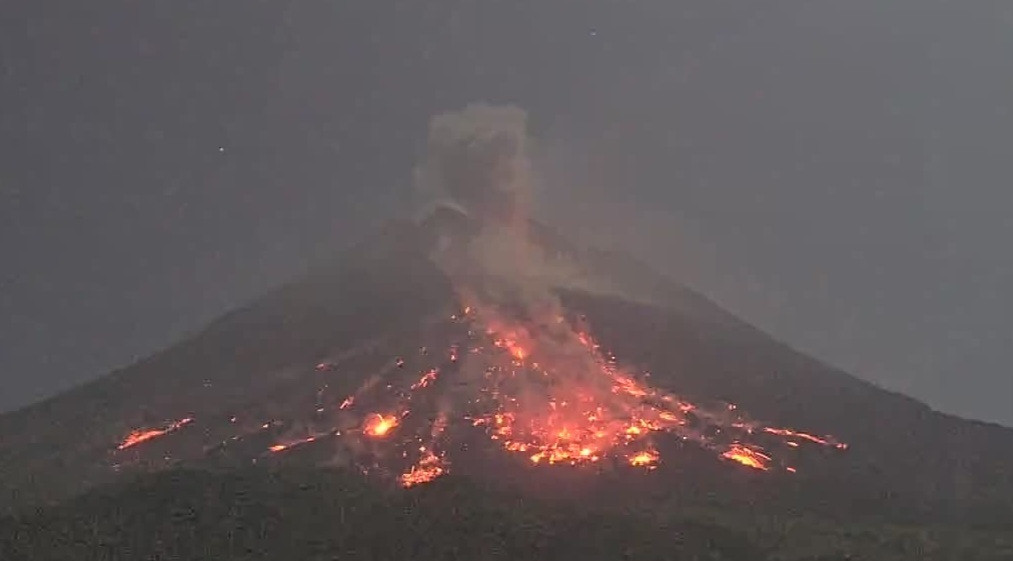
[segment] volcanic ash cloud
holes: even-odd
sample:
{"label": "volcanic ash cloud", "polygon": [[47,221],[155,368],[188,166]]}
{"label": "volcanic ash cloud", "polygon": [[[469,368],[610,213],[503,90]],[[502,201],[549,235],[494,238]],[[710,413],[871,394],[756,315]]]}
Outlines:
{"label": "volcanic ash cloud", "polygon": [[423,194],[429,198],[452,202],[464,209],[470,216],[486,225],[496,224],[502,227],[519,226],[528,220],[531,194],[530,161],[527,152],[528,142],[526,130],[527,117],[525,111],[513,106],[494,106],[483,104],[472,104],[459,111],[440,114],[431,119],[425,157],[416,170],[416,182]]}
{"label": "volcanic ash cloud", "polygon": [[448,236],[432,257],[454,282],[464,300],[478,299],[486,303],[508,304],[523,313],[557,306],[550,293],[551,280],[567,276],[556,263],[550,264],[528,236],[532,194],[531,165],[528,154],[527,117],[525,111],[517,107],[473,104],[461,110],[437,115],[430,122],[426,152],[416,169],[416,186],[425,197],[439,205],[453,207],[467,216],[473,228],[467,235]]}

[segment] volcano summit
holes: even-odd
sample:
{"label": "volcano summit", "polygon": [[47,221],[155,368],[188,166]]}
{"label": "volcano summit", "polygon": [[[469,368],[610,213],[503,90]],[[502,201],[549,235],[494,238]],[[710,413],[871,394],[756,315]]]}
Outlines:
{"label": "volcano summit", "polygon": [[197,335],[132,366],[50,400],[0,418],[0,507],[10,511],[59,501],[134,474],[183,468],[245,469],[252,465],[342,467],[388,486],[415,488],[445,477],[466,477],[545,494],[560,494],[599,506],[697,500],[836,516],[878,515],[897,520],[977,520],[989,525],[1011,513],[1013,502],[1013,430],[939,414],[911,399],[882,390],[789,349],[691,291],[623,255],[578,247],[533,218],[525,113],[515,108],[478,105],[432,119],[426,153],[415,173],[417,189],[430,204],[414,218],[393,221],[374,236],[298,280],[217,321]]}

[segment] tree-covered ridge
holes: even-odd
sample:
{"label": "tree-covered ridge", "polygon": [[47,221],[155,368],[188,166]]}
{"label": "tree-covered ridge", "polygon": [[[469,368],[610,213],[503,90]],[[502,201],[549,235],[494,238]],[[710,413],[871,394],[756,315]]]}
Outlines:
{"label": "tree-covered ridge", "polygon": [[552,506],[476,486],[469,481],[451,478],[408,492],[376,488],[358,475],[334,471],[248,472],[225,474],[196,471],[176,471],[89,494],[70,503],[20,519],[10,519],[2,526],[4,549],[0,551],[1,559],[280,559],[610,559],[673,559],[688,551],[707,552],[712,559],[756,559],[754,546],[740,536],[716,526],[669,528],[649,523],[647,517],[583,512],[574,507]]}
{"label": "tree-covered ridge", "polygon": [[594,560],[711,559],[715,560],[862,559],[876,560],[1013,559],[1013,538],[1000,532],[852,525],[845,527],[798,517],[739,515],[723,510],[646,504],[641,512],[629,508],[588,510],[573,502],[548,502],[481,485],[469,479],[450,477],[408,492],[378,487],[354,473],[336,471],[256,469],[229,473],[189,470],[173,471],[97,490],[65,504],[0,523],[0,560],[156,560],[324,560],[343,559],[396,560],[565,559]]}

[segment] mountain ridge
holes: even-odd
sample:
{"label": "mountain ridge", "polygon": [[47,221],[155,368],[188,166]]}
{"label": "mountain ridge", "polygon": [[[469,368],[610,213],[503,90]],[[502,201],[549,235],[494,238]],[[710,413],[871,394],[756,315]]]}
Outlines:
{"label": "mountain ridge", "polygon": [[[270,399],[328,360],[355,360],[356,353],[375,353],[391,341],[414,337],[418,319],[451,312],[454,288],[427,256],[433,229],[446,226],[445,218],[433,223],[396,220],[326,264],[215,321],[179,343],[110,375],[25,409],[0,416],[0,468],[5,474],[1,506],[8,511],[63,499],[115,479],[115,444],[131,427],[162,423],[167,419],[217,417],[256,401],[260,411],[286,413],[284,401]],[[559,289],[562,302],[588,316],[596,334],[618,355],[646,368],[654,382],[693,397],[729,400],[770,421],[799,424],[840,435],[853,446],[843,457],[814,460],[816,485],[851,485],[873,505],[891,504],[894,496],[935,516],[943,510],[988,513],[1010,508],[1013,484],[1003,468],[1002,442],[1013,443],[1013,431],[1000,426],[942,414],[911,398],[881,388],[807,356],[738,319],[691,290],[671,282],[656,294],[673,299],[670,306],[644,303],[652,298],[624,298],[620,290]],[[200,454],[176,452],[182,456],[149,468],[164,469],[197,461]],[[599,273],[608,268],[594,262],[584,268]],[[539,234],[546,239],[556,235],[547,227]],[[609,264],[636,262],[612,257]]]}

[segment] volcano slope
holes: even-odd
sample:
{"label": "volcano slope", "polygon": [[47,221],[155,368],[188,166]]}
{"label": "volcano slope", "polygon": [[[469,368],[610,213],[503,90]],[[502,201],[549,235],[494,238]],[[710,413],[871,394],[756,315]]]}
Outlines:
{"label": "volcano slope", "polygon": [[[523,113],[507,108],[477,107],[435,118],[416,181],[434,192],[438,204],[415,219],[397,220],[324,266],[219,320],[186,341],[100,380],[0,419],[0,508],[23,517],[6,525],[15,544],[48,544],[71,538],[95,544],[116,527],[97,523],[146,507],[170,517],[176,497],[190,505],[227,503],[227,516],[206,523],[217,540],[248,519],[230,509],[255,496],[277,497],[272,516],[308,517],[275,474],[293,471],[314,481],[351,472],[384,491],[376,496],[352,489],[341,502],[402,508],[411,496],[429,497],[425,513],[449,508],[451,520],[470,515],[458,498],[441,498],[441,489],[473,489],[478,503],[504,494],[534,500],[539,523],[551,527],[566,508],[602,512],[588,527],[611,528],[614,516],[647,517],[650,529],[694,508],[735,517],[736,537],[755,520],[818,520],[867,524],[975,529],[989,538],[1008,532],[1013,515],[1013,430],[938,414],[914,400],[889,393],[789,349],[690,290],[625,256],[577,247],[530,217]],[[913,539],[921,559],[958,546],[917,530]],[[765,551],[793,534],[779,530],[744,540]],[[231,473],[250,473],[245,498],[226,491]],[[123,526],[141,534],[166,521],[131,517]],[[524,542],[521,526],[486,526]],[[49,552],[32,548],[28,558],[50,558]],[[388,499],[393,488],[408,498]]]}
{"label": "volcano slope", "polygon": [[[573,248],[548,229],[532,225],[540,244],[581,267],[585,277],[639,280],[557,290],[564,311],[616,355],[638,385],[714,411],[737,406],[727,417],[707,423],[685,417],[711,433],[693,438],[650,422],[649,416],[623,418],[624,432],[640,423],[649,440],[622,440],[611,457],[600,440],[597,461],[572,460],[557,438],[547,447],[532,434],[519,436],[512,449],[494,422],[505,409],[467,410],[473,380],[463,374],[469,358],[486,348],[469,342],[476,330],[446,274],[427,256],[439,233],[467,219],[445,210],[422,222],[399,221],[309,275],[220,320],[195,336],[130,367],[48,401],[0,418],[3,506],[23,517],[4,525],[14,554],[48,555],[39,543],[52,545],[76,535],[85,545],[125,530],[145,534],[144,524],[177,528],[181,500],[196,521],[206,500],[223,509],[236,500],[260,503],[258,495],[237,497],[226,490],[234,475],[263,497],[272,518],[313,517],[289,492],[304,483],[317,490],[329,478],[349,482],[348,470],[364,475],[377,494],[365,509],[382,519],[377,503],[396,509],[418,493],[427,498],[419,509],[455,509],[489,500],[488,491],[476,491],[469,504],[439,497],[442,489],[490,489],[530,498],[540,522],[552,528],[570,505],[608,513],[586,524],[613,528],[612,517],[642,516],[687,524],[677,535],[711,544],[711,531],[725,544],[762,543],[772,535],[745,531],[763,520],[820,519],[825,526],[790,526],[853,552],[855,537],[924,555],[925,531],[904,530],[888,539],[864,529],[844,539],[835,523],[961,528],[959,543],[974,535],[997,536],[1008,530],[1013,497],[1008,466],[1013,459],[1013,430],[938,414],[916,401],[880,389],[795,352],[709,303],[706,299],[625,257]],[[133,509],[148,510],[163,519],[134,518],[120,526],[93,527],[95,521]],[[537,353],[537,342],[506,341],[490,336],[489,349],[515,363],[515,343]],[[726,454],[738,444],[757,452],[756,463]],[[364,490],[322,501],[358,503]],[[660,529],[636,543],[668,543]],[[831,447],[806,440],[816,435],[836,435]],[[798,426],[794,439],[763,432]],[[401,498],[382,489],[421,486]],[[706,523],[686,521],[686,512],[705,512]],[[250,552],[273,548],[263,535]]]}
{"label": "volcano slope", "polygon": [[[799,426],[813,434],[835,433],[848,448],[818,446],[799,436],[783,451],[776,440],[733,438],[771,457],[764,470],[741,464],[683,436],[647,426],[656,463],[634,467],[620,454],[614,462],[537,462],[489,437],[497,433],[455,407],[425,403],[410,388],[454,402],[456,386],[467,386],[452,369],[467,351],[453,317],[464,317],[450,281],[426,254],[439,230],[460,219],[453,213],[438,214],[425,223],[400,222],[287,287],[210,325],[206,330],[121,372],[1,419],[4,507],[22,512],[1,525],[6,558],[77,558],[102,546],[109,559],[145,555],[257,559],[288,550],[306,558],[402,557],[402,548],[446,558],[450,549],[493,557],[513,554],[536,558],[634,554],[645,560],[709,555],[716,559],[807,558],[815,552],[873,559],[1007,559],[1011,495],[1007,469],[1013,438],[1009,429],[942,415],[911,399],[887,393],[794,351],[626,257],[574,249],[545,229],[541,241],[585,265],[590,276],[607,274],[617,261],[640,281],[636,300],[593,291],[560,290],[560,302],[625,363],[650,374],[649,384],[696,403],[733,403],[770,426]],[[419,445],[439,451],[439,477],[431,483],[403,477],[425,472]],[[584,552],[554,550],[590,532],[612,537]],[[397,415],[382,439],[375,415]],[[431,437],[441,413],[446,420],[443,443]],[[397,411],[405,393],[412,408],[405,415]],[[440,373],[422,388],[417,386],[435,367]],[[775,467],[789,460],[794,473]],[[341,409],[349,395],[361,401]]]}
{"label": "volcano slope", "polygon": [[[638,441],[611,461],[531,460],[543,448],[510,449],[484,421],[489,418],[467,411],[458,394],[473,383],[463,372],[470,328],[451,282],[427,256],[437,232],[460,218],[450,211],[421,222],[398,222],[321,269],[216,322],[192,338],[119,372],[1,419],[3,508],[11,510],[61,501],[96,486],[168,469],[316,466],[352,468],[381,485],[411,486],[411,472],[426,482],[423,447],[439,454],[433,478],[450,474],[592,507],[653,510],[677,503],[764,513],[806,513],[844,520],[875,518],[898,523],[957,524],[1002,528],[1010,518],[1013,494],[1008,467],[1013,459],[1013,430],[938,414],[914,400],[882,390],[796,352],[734,318],[691,291],[657,276],[626,258],[572,248],[546,229],[538,228],[543,243],[583,266],[588,278],[608,276],[617,261],[623,264],[615,279],[634,272],[641,281],[632,300],[604,290],[559,290],[560,300],[596,338],[647,385],[679,395],[679,402],[749,411],[749,422],[736,414],[712,423],[711,431],[734,433],[726,441],[715,435],[698,441],[645,422],[650,444]],[[760,452],[759,466],[723,454],[737,443]],[[835,435],[840,446],[823,446],[806,440],[814,435]],[[770,427],[797,427],[798,439],[763,432]],[[636,453],[647,450],[656,455],[646,466],[637,466]],[[492,341],[493,352],[511,355]],[[433,437],[440,422],[443,439]]]}

